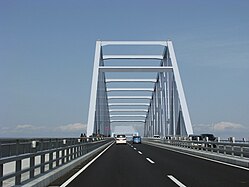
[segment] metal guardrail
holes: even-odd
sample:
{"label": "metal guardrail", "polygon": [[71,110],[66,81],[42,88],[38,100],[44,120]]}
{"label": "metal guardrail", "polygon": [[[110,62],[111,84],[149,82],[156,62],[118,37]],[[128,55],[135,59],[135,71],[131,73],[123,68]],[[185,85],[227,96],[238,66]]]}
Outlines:
{"label": "metal guardrail", "polygon": [[[33,179],[39,175],[50,171],[63,165],[75,159],[80,157],[110,141],[110,138],[70,138],[64,139],[1,139],[0,142],[0,186],[3,186],[3,182],[11,178],[15,179],[14,185],[18,185],[29,180]],[[11,163],[13,163],[14,167],[12,172],[4,174],[5,165],[6,166]],[[24,167],[24,160],[28,166]],[[26,173],[26,177],[22,176]]]}
{"label": "metal guardrail", "polygon": [[224,142],[218,141],[197,141],[189,140],[185,138],[177,137],[173,137],[169,138],[161,138],[163,139],[157,138],[145,138],[145,140],[150,141],[162,143],[185,148],[214,153],[235,157],[245,158],[249,158],[249,143]]}
{"label": "metal guardrail", "polygon": [[0,158],[12,156],[29,153],[33,153],[34,151],[39,152],[37,151],[42,151],[50,149],[59,148],[64,146],[67,145],[67,146],[74,145],[82,143],[91,142],[101,139],[96,137],[94,138],[81,137],[83,138],[46,138],[26,139],[0,139]]}

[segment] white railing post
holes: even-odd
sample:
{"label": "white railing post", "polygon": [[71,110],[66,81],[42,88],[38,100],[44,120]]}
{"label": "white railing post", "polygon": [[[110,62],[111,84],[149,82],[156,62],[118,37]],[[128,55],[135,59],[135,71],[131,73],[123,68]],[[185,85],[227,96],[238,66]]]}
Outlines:
{"label": "white railing post", "polygon": [[240,149],[240,154],[241,152],[240,157],[243,158],[243,146],[241,146]]}
{"label": "white railing post", "polygon": [[219,147],[220,139],[220,137],[217,137],[217,143],[218,141],[217,148],[217,154],[219,154],[220,145]]}

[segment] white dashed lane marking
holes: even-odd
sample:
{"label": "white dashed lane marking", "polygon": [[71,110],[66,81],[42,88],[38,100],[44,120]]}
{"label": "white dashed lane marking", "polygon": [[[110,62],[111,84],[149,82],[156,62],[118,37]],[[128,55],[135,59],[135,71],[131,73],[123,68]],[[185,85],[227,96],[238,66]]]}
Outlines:
{"label": "white dashed lane marking", "polygon": [[173,176],[171,175],[167,175],[168,177],[169,178],[180,187],[187,187],[183,184]]}
{"label": "white dashed lane marking", "polygon": [[[182,183],[173,176],[172,175],[168,175],[166,176],[170,179],[176,184],[180,187],[187,187]],[[147,157],[146,160],[150,162],[151,164],[155,164],[155,162],[154,161]],[[129,146],[135,150],[136,150],[138,149],[132,146],[134,145],[129,144]],[[144,154],[140,151],[137,152],[141,155]]]}
{"label": "white dashed lane marking", "polygon": [[150,162],[152,164],[156,163],[155,162],[149,158],[146,158],[146,160]]}

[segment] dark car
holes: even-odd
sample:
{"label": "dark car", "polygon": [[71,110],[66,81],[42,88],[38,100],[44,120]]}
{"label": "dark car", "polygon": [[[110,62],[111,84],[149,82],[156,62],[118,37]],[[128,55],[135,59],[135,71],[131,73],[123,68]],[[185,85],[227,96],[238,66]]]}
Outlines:
{"label": "dark car", "polygon": [[216,139],[216,137],[212,134],[201,134],[200,137],[201,135],[201,140],[205,141],[205,139],[206,141],[208,137],[208,141],[215,141]]}
{"label": "dark car", "polygon": [[141,137],[139,136],[133,136],[132,141],[132,143],[140,143],[141,145]]}
{"label": "dark car", "polygon": [[[201,135],[196,135],[192,134],[190,135],[189,136],[189,140],[191,138],[192,141],[196,141],[201,140]],[[199,139],[198,140],[198,138],[199,138]]]}
{"label": "dark car", "polygon": [[198,142],[201,140],[201,136],[200,135],[196,135],[192,134],[190,135],[189,136],[189,140],[193,142],[190,143],[191,146],[200,147],[202,146],[202,144]]}
{"label": "dark car", "polygon": [[[207,141],[208,140],[210,142],[216,141],[216,137],[212,134],[201,134],[201,140],[203,141]],[[205,143],[204,146],[207,147],[211,147],[215,148],[218,146],[216,144],[212,143]]]}

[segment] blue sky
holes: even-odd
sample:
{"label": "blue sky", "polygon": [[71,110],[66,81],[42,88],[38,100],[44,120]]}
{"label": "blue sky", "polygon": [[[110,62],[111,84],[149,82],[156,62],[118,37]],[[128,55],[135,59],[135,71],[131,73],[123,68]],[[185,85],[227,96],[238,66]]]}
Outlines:
{"label": "blue sky", "polygon": [[195,132],[205,132],[209,131],[221,136],[249,137],[249,72],[249,1],[243,0],[233,1],[227,0],[193,1],[141,0],[133,1],[95,0],[73,1],[58,0],[50,1],[46,0],[40,1],[13,1],[1,0],[0,5],[0,126],[0,137],[61,136],[79,136],[81,129],[85,128],[87,120],[95,45],[96,40],[165,40],[169,39],[173,41],[190,113]]}

